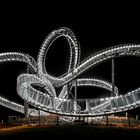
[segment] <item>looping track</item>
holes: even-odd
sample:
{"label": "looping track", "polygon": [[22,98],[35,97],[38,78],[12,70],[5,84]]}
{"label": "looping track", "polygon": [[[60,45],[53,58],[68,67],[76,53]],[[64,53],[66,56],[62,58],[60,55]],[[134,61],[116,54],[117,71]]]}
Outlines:
{"label": "looping track", "polygon": [[[114,97],[103,98],[91,99],[71,99],[67,98],[68,90],[71,90],[75,85],[75,78],[77,81],[77,86],[96,86],[107,90],[112,91],[112,84],[106,81],[98,79],[78,79],[77,77],[84,72],[90,68],[95,66],[105,61],[116,57],[132,55],[133,56],[140,56],[140,45],[134,45],[129,44],[116,46],[103,50],[92,55],[85,59],[84,61],[80,62],[80,47],[76,38],[74,34],[70,29],[64,27],[53,31],[46,37],[40,49],[37,60],[37,64],[31,56],[23,53],[0,53],[0,62],[11,61],[19,61],[27,63],[34,71],[37,74],[24,74],[20,75],[17,79],[17,92],[20,97],[27,102],[33,106],[40,109],[45,112],[55,113],[67,116],[98,116],[120,112],[129,110],[140,106],[140,88],[127,93],[124,95],[118,95],[118,89],[116,86],[114,93],[115,93]],[[45,65],[45,61],[47,53],[53,42],[61,36],[65,36],[68,41],[70,48],[70,55],[68,71],[59,77],[54,77],[48,74]],[[23,113],[23,106],[17,104],[5,99],[0,98],[0,104],[7,107]],[[57,96],[56,95],[55,87],[62,87],[61,93]],[[34,85],[36,85],[41,89],[43,89],[43,91],[35,88]],[[70,87],[67,86],[70,85]],[[35,113],[32,114],[35,115]]]}

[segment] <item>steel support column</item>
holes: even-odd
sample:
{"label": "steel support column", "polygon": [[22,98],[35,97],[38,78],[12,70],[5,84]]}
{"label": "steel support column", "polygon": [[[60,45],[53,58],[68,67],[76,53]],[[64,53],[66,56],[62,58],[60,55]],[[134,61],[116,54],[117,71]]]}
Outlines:
{"label": "steel support column", "polygon": [[[25,100],[24,103],[24,113],[26,118],[28,115],[28,110],[29,106],[27,102]],[[27,65],[27,72],[29,75],[30,71],[30,67],[31,66]]]}
{"label": "steel support column", "polygon": [[24,103],[24,112],[26,118],[28,115],[28,104],[25,100]]}
{"label": "steel support column", "polygon": [[39,127],[41,124],[41,120],[40,113],[40,109],[38,110],[39,122]]}
{"label": "steel support column", "polygon": [[77,100],[76,102],[77,98],[77,79],[75,79],[75,90],[74,103],[74,109],[75,113],[77,109]]}
{"label": "steel support column", "polygon": [[69,82],[67,85],[67,98],[69,98],[70,91],[68,90],[70,90],[69,87]]}
{"label": "steel support column", "polygon": [[114,93],[115,87],[115,69],[114,58],[112,58],[112,65],[111,63],[112,67],[111,65],[112,73],[111,71],[112,81],[112,91],[111,96],[114,96],[115,91]]}

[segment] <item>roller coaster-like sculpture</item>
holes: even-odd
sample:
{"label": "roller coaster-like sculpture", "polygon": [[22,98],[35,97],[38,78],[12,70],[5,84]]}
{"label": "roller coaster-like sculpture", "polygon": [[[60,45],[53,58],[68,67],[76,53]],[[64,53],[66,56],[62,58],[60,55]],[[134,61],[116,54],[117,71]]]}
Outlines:
{"label": "roller coaster-like sculpture", "polygon": [[[140,45],[130,45],[132,44],[115,46],[111,48],[100,51],[90,56],[81,62],[80,61],[80,50],[78,42],[73,32],[67,28],[63,27],[58,29],[51,32],[45,39],[40,49],[37,60],[37,64],[35,61],[30,55],[22,53],[8,52],[10,53],[0,53],[0,62],[15,61],[19,61],[27,63],[32,70],[34,74],[22,74],[18,76],[17,81],[17,92],[20,97],[29,104],[41,110],[42,110],[42,114],[46,112],[55,113],[60,115],[76,117],[77,116],[83,116],[93,117],[105,115],[112,114],[119,112],[130,110],[140,106],[140,88],[134,90],[123,95],[118,94],[118,89],[109,82],[98,79],[78,79],[77,77],[84,72],[90,68],[94,67],[98,64],[110,59],[117,57],[124,56],[140,56]],[[52,44],[55,40],[61,36],[65,37],[69,43],[70,49],[70,57],[69,66],[67,72],[59,77],[55,77],[48,74],[45,67],[45,61],[47,53]],[[112,92],[113,90],[114,95],[106,98],[86,99],[79,99],[75,98],[71,99],[67,96],[74,86],[76,91],[76,86],[94,86],[106,89]],[[20,112],[24,114],[24,106],[15,103],[1,97],[0,98],[0,104],[7,107]],[[56,94],[55,87],[62,87],[62,89],[58,96]],[[37,111],[34,111],[33,115],[36,115]],[[39,88],[35,88],[36,84]],[[33,110],[30,108],[28,109],[31,111]]]}

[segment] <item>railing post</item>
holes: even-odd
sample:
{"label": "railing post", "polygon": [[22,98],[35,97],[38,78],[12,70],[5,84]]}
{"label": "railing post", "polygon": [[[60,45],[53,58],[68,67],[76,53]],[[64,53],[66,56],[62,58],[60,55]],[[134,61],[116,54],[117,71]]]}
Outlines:
{"label": "railing post", "polygon": [[59,124],[59,115],[57,115],[57,127]]}
{"label": "railing post", "polygon": [[128,112],[126,112],[126,119],[128,116]]}
{"label": "railing post", "polygon": [[28,115],[28,127],[30,124],[30,115]]}
{"label": "railing post", "polygon": [[130,120],[131,122],[130,118],[130,114],[128,114],[128,126],[130,126]]}
{"label": "railing post", "polygon": [[83,126],[85,123],[85,117],[83,115]]}
{"label": "railing post", "polygon": [[138,121],[138,113],[136,116],[136,120]]}
{"label": "railing post", "polygon": [[87,98],[86,100],[86,109],[88,112],[89,114],[89,103]]}
{"label": "railing post", "polygon": [[106,117],[106,126],[108,126],[108,114]]}

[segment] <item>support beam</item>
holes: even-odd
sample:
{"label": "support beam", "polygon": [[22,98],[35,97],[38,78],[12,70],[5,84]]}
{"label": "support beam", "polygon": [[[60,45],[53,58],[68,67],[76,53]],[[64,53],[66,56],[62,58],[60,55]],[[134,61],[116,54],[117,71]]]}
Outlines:
{"label": "support beam", "polygon": [[27,102],[25,100],[24,103],[24,114],[26,118],[28,115],[28,106],[29,106]]}
{"label": "support beam", "polygon": [[77,99],[77,79],[75,79],[75,99]]}
{"label": "support beam", "polygon": [[41,124],[41,120],[40,113],[40,109],[38,110],[39,122],[39,127]]}
{"label": "support beam", "polygon": [[112,58],[112,65],[111,63],[112,67],[111,65],[112,72],[111,77],[112,75],[112,90],[111,97],[113,97],[115,92],[114,89],[115,91],[115,69],[114,58]]}
{"label": "support beam", "polygon": [[70,89],[69,86],[69,82],[67,85],[67,98],[69,98]]}
{"label": "support beam", "polygon": [[28,117],[28,127],[30,124],[30,114]]}
{"label": "support beam", "polygon": [[75,79],[75,89],[74,102],[74,109],[75,113],[77,109],[77,101],[76,103],[77,97],[77,79]]}
{"label": "support beam", "polygon": [[[26,118],[28,115],[28,107],[29,109],[28,105],[29,106],[27,102],[25,100],[24,103],[24,113]],[[30,67],[31,66],[27,65],[27,72],[29,75],[30,71]]]}

